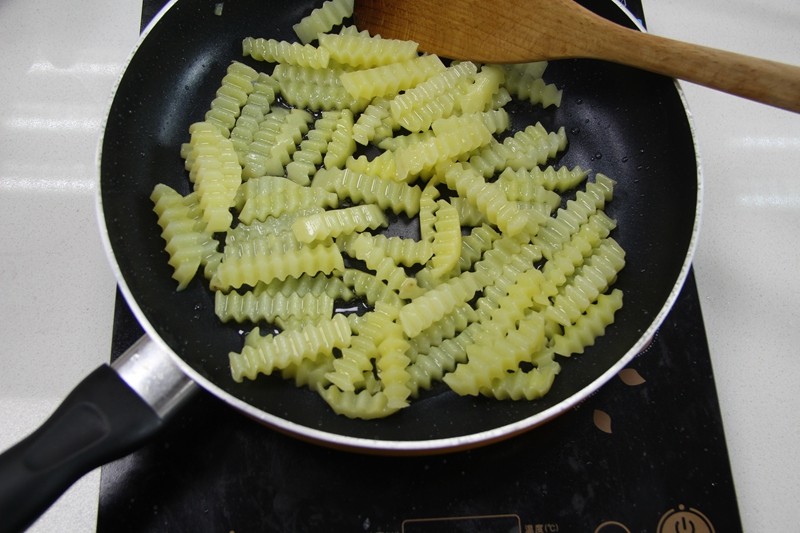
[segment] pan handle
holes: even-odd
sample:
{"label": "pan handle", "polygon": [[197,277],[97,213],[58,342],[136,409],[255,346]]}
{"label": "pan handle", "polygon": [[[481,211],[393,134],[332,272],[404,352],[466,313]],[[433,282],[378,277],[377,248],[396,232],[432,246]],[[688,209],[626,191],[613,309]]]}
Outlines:
{"label": "pan handle", "polygon": [[81,381],[44,424],[22,441],[0,455],[0,533],[18,532],[28,527],[80,477],[97,467],[134,451],[163,426],[164,422],[198,387],[185,375],[166,352],[152,340],[143,337],[111,365],[102,365]]}

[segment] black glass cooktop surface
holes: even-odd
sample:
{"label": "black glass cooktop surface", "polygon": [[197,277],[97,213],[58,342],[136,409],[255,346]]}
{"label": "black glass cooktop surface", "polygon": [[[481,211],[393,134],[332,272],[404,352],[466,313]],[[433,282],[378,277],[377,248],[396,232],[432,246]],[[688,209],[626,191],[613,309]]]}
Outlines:
{"label": "black glass cooktop surface", "polygon": [[[649,347],[602,389],[572,411],[539,428],[509,440],[480,449],[439,456],[408,458],[367,456],[337,451],[301,442],[254,423],[209,394],[199,394],[152,444],[125,458],[103,467],[98,525],[99,532],[267,531],[460,532],[685,532],[736,532],[741,527],[695,282],[691,275],[677,303]],[[121,352],[138,333],[138,326],[122,303],[117,308],[114,352]]]}

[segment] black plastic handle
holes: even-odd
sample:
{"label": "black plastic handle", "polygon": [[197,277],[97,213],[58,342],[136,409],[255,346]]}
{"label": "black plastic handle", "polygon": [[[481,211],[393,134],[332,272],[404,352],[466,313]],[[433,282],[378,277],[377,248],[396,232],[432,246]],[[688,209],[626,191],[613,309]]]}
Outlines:
{"label": "black plastic handle", "polygon": [[0,456],[0,533],[21,532],[32,524],[60,495],[82,476],[97,467],[132,452],[162,427],[162,419],[109,365],[102,365],[77,386],[43,425],[32,434]]}

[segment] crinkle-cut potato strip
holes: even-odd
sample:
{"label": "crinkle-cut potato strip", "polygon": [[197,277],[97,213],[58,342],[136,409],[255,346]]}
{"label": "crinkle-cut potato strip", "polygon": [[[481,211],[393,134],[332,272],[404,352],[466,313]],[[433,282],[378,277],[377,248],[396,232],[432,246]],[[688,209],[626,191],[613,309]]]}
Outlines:
{"label": "crinkle-cut potato strip", "polygon": [[276,65],[271,76],[279,83],[279,88],[285,82],[299,82],[305,84],[327,87],[345,87],[342,83],[341,76],[350,70],[345,66],[334,63],[324,69],[319,69],[296,65],[282,63]]}
{"label": "crinkle-cut potato strip", "polygon": [[240,353],[230,352],[229,357],[234,381],[241,382],[244,378],[253,379],[259,374],[271,375],[274,371],[285,369],[291,364],[297,364],[304,360],[314,360],[321,356],[332,354],[335,348],[342,348],[348,345],[351,333],[348,321],[343,315],[338,314],[329,320],[321,320],[317,325],[298,330],[287,331],[272,335],[261,336],[256,329],[251,332],[251,337]]}
{"label": "crinkle-cut potato strip", "polygon": [[371,241],[365,234],[361,234],[351,241],[343,245],[347,254],[356,259],[363,261],[367,268],[375,273],[376,277],[387,285],[389,289],[398,293],[401,298],[406,299],[412,298],[422,293],[415,279],[407,275],[404,269],[396,264],[392,258],[386,255],[382,249],[370,247]]}
{"label": "crinkle-cut potato strip", "polygon": [[371,160],[369,160],[364,154],[356,158],[351,156],[345,164],[345,168],[360,173],[365,174],[374,175],[386,180],[392,180],[396,181],[397,173],[397,168],[395,154],[391,151],[385,151]]}
{"label": "crinkle-cut potato strip", "polygon": [[298,277],[287,278],[286,280],[273,280],[273,282],[266,284],[258,284],[254,289],[257,293],[263,291],[273,297],[280,295],[287,297],[295,294],[302,297],[308,294],[318,297],[325,295],[332,299],[351,300],[354,296],[353,292],[347,287],[341,277],[332,277],[321,274],[314,275],[302,275]]}
{"label": "crinkle-cut potato strip", "polygon": [[[226,236],[223,254],[223,261],[228,262],[235,259],[246,258],[256,258],[262,256],[275,254],[279,255],[299,250],[306,245],[297,240],[291,232],[281,231],[261,231],[264,227],[269,225],[270,220],[247,225],[241,224],[230,230]],[[330,240],[322,244],[331,244]]]}
{"label": "crinkle-cut potato strip", "polygon": [[[304,245],[295,238],[291,231],[291,225],[299,218],[324,212],[319,206],[286,213],[279,218],[269,217],[263,221],[255,221],[249,224],[240,223],[229,229],[225,237],[225,246],[223,252],[224,257],[239,257],[247,255],[254,256],[256,249],[270,253],[274,251],[279,253],[300,248]],[[333,240],[327,240],[324,244],[331,244]]]}
{"label": "crinkle-cut potato strip", "polygon": [[558,193],[562,193],[574,189],[587,178],[589,172],[577,165],[571,169],[564,167],[556,168],[550,165],[545,168],[536,167],[530,170],[521,168],[517,170],[507,169],[501,172],[497,181],[507,190],[507,194],[512,195],[520,200],[530,201],[539,194],[539,187]]}
{"label": "crinkle-cut potato strip", "polygon": [[347,199],[357,204],[375,204],[384,210],[389,210],[396,214],[405,213],[408,217],[413,217],[418,213],[421,190],[418,185],[413,186],[393,180],[387,180],[376,175],[366,174],[347,169],[321,169],[316,173],[312,183],[312,188],[317,188],[334,193],[343,201]]}
{"label": "crinkle-cut potato strip", "polygon": [[500,89],[492,95],[491,100],[489,107],[491,109],[498,109],[502,108],[514,100],[505,87],[501,85]]}
{"label": "crinkle-cut potato strip", "polygon": [[[358,35],[366,37],[372,37],[368,30],[360,30],[354,25],[343,24],[339,29],[337,33],[341,35]],[[326,33],[332,33],[331,31]]]}
{"label": "crinkle-cut potato strip", "polygon": [[215,313],[224,322],[230,321],[255,323],[271,322],[286,330],[286,324],[299,325],[317,321],[321,318],[330,318],[334,311],[334,300],[351,300],[355,294],[346,286],[341,278],[318,274],[313,276],[303,275],[297,278],[288,278],[284,280],[274,280],[268,284],[260,283],[250,290],[240,293],[233,291],[226,293],[215,291]]}
{"label": "crinkle-cut potato strip", "polygon": [[[493,246],[475,266],[475,270],[484,286],[483,297],[476,302],[475,306],[478,318],[484,321],[489,319],[495,314],[512,287],[519,282],[519,276],[532,270],[532,266],[541,259],[541,255],[535,246],[519,242],[512,238],[503,237],[494,242]],[[549,299],[557,293],[557,288],[550,284],[541,274],[528,280],[528,284],[536,289],[532,295],[529,307],[531,311],[539,311],[550,304]]]}
{"label": "crinkle-cut potato strip", "polygon": [[[443,380],[460,394],[481,395],[494,395],[501,382],[511,379],[511,383],[516,383],[519,391],[510,395],[497,392],[497,397],[501,399],[526,397],[530,399],[540,397],[548,391],[553,379],[545,378],[549,372],[558,372],[558,365],[552,359],[552,352],[546,349],[545,318],[541,313],[524,314],[530,302],[538,292],[542,274],[537,270],[533,269],[517,274],[515,283],[505,291],[498,304],[486,318],[481,319],[480,326],[473,334],[473,343],[466,347],[467,359],[457,366],[455,371],[445,376]],[[519,367],[523,362],[535,365],[533,370],[524,371]],[[526,376],[511,377],[517,374],[525,374]]]}
{"label": "crinkle-cut potato strip", "polygon": [[341,64],[359,68],[371,68],[409,60],[416,57],[418,45],[412,41],[389,39],[384,39],[380,37],[361,34],[351,34],[341,33],[337,34],[323,33],[319,35],[319,43],[321,48],[327,50],[331,59]]}
{"label": "crinkle-cut potato strip", "polygon": [[518,327],[509,331],[501,331],[494,335],[478,336],[473,344],[467,347],[467,362],[457,366],[455,370],[443,377],[443,381],[449,385],[459,395],[478,395],[482,388],[489,387],[494,379],[500,378],[508,372],[517,369],[521,363],[529,361],[530,355],[543,347],[544,339],[544,320],[540,314],[531,314],[520,322]]}
{"label": "crinkle-cut potato strip", "polygon": [[407,304],[400,310],[399,321],[408,337],[414,337],[452,311],[457,306],[472,299],[476,292],[481,288],[477,276],[470,271],[459,276],[450,279],[420,295]]}
{"label": "crinkle-cut potato strip", "polygon": [[215,294],[215,313],[222,322],[228,322],[233,321],[239,323],[250,322],[254,323],[263,322],[274,322],[278,319],[287,320],[294,318],[308,318],[315,319],[332,316],[334,309],[334,299],[324,293],[318,296],[307,294],[303,296],[296,294],[285,296],[279,293],[273,296],[266,292],[251,290],[241,294],[235,291],[224,293],[218,290]]}
{"label": "crinkle-cut potato strip", "polygon": [[565,327],[563,334],[553,336],[553,350],[556,354],[568,357],[574,354],[582,354],[586,347],[593,345],[596,339],[604,334],[606,328],[613,323],[616,312],[623,306],[623,292],[618,289],[613,289],[609,294],[600,294],[584,313],[577,319],[575,323]]}
{"label": "crinkle-cut potato strip", "polygon": [[456,98],[456,106],[463,113],[470,113],[502,108],[507,102],[501,95],[501,91],[506,91],[503,85],[505,78],[505,72],[501,67],[485,64],[475,76],[471,84],[460,94]]}
{"label": "crinkle-cut potato strip", "polygon": [[566,149],[567,139],[563,125],[555,132],[548,132],[541,123],[537,123],[527,127],[523,130],[518,132],[513,137],[507,137],[503,142],[510,150],[510,156],[507,164],[513,168],[532,168],[545,163],[550,159],[555,158],[558,153]]}
{"label": "crinkle-cut potato strip", "polygon": [[391,259],[392,263],[397,266],[402,265],[408,267],[416,265],[423,265],[433,256],[433,246],[428,242],[397,236],[388,237],[382,234],[374,234],[366,233],[350,234],[337,238],[337,243],[345,253],[356,256],[357,252],[355,245],[356,240],[365,241],[361,246],[379,250],[380,254]]}
{"label": "crinkle-cut potato strip", "polygon": [[384,212],[377,205],[370,204],[325,211],[319,214],[300,218],[292,224],[292,231],[299,242],[310,243],[345,234],[364,231],[368,229],[374,229],[387,225],[388,221]]}
{"label": "crinkle-cut potato strip", "polygon": [[440,277],[454,268],[460,259],[462,243],[461,225],[457,210],[451,204],[444,200],[437,200],[438,208],[435,213],[434,234],[432,245],[433,253],[431,260],[431,275],[435,278]]}
{"label": "crinkle-cut potato strip", "polygon": [[552,386],[556,376],[560,372],[561,368],[557,362],[553,361],[549,363],[543,363],[528,371],[519,370],[496,379],[492,381],[489,387],[480,389],[480,394],[500,400],[512,400],[516,401],[525,400],[530,401],[538,399],[547,394]]}
{"label": "crinkle-cut potato strip", "polygon": [[395,96],[390,102],[390,110],[394,119],[399,121],[405,115],[414,109],[436,98],[438,95],[452,91],[463,80],[470,80],[477,72],[478,68],[475,63],[467,61],[466,62],[454,63],[413,87]]}
{"label": "crinkle-cut potato strip", "polygon": [[239,155],[239,159],[242,165],[242,176],[245,180],[266,175],[279,176],[285,176],[285,169],[297,147],[313,120],[313,116],[308,111],[300,109],[286,110],[280,107],[273,107],[270,113],[259,125],[258,131],[253,134],[253,141],[247,145],[245,153]]}
{"label": "crinkle-cut potato strip", "polygon": [[477,72],[477,66],[471,62],[463,62],[452,65],[421,83],[394,97],[390,103],[390,109],[393,119],[408,131],[415,132],[423,131],[429,128],[436,119],[452,115],[457,106],[457,100],[461,93],[460,88],[466,86]]}
{"label": "crinkle-cut potato strip", "polygon": [[509,167],[515,170],[522,168],[531,169],[544,164],[555,157],[567,148],[567,137],[563,126],[555,132],[548,132],[540,122],[525,128],[506,138],[502,142],[494,139],[480,150],[470,156],[469,162],[479,173],[488,178]]}
{"label": "crinkle-cut potato strip", "polygon": [[513,283],[505,289],[491,313],[478,320],[482,326],[473,332],[473,343],[466,348],[468,358],[466,362],[459,365],[453,373],[443,379],[459,394],[477,395],[482,387],[487,387],[492,380],[509,371],[513,371],[523,362],[532,362],[529,357],[544,347],[544,317],[538,313],[528,313],[534,298],[539,292],[541,273],[531,266],[526,270],[515,275]]}
{"label": "crinkle-cut potato strip", "polygon": [[593,253],[559,291],[553,300],[553,305],[546,310],[546,317],[566,327],[575,323],[586,311],[599,295],[605,292],[613,282],[619,272],[625,266],[625,252],[611,237],[604,240]]}
{"label": "crinkle-cut potato strip", "polygon": [[417,362],[420,356],[429,352],[433,347],[441,345],[445,340],[453,338],[478,320],[477,314],[468,301],[455,307],[453,311],[421,332],[421,333],[409,340],[410,344],[408,353],[412,363]]}
{"label": "crinkle-cut potato strip", "polygon": [[501,235],[498,231],[494,229],[491,225],[484,223],[481,226],[473,228],[469,235],[462,237],[462,251],[458,266],[463,272],[470,268],[482,257],[483,253],[492,248],[493,244]]}
{"label": "crinkle-cut potato strip", "polygon": [[314,275],[321,272],[327,274],[341,271],[345,268],[340,250],[335,245],[319,244],[306,246],[280,254],[273,254],[269,256],[261,255],[255,257],[247,256],[236,258],[226,258],[219,266],[211,281],[210,286],[213,290],[227,290],[240,288],[245,285],[254,286],[260,282],[268,283],[275,279],[283,280],[289,277],[298,277],[304,274]]}
{"label": "crinkle-cut potato strip", "polygon": [[321,188],[303,187],[283,177],[269,176],[265,176],[257,178],[251,178],[242,185],[244,192],[244,203],[239,213],[239,221],[249,224],[256,220],[263,221],[270,217],[279,217],[285,213],[316,207],[327,208],[337,207],[339,202],[338,196]]}
{"label": "crinkle-cut potato strip", "polygon": [[347,72],[343,65],[332,65],[325,69],[317,69],[281,63],[275,66],[272,77],[277,80],[281,95],[288,104],[296,108],[304,108],[314,111],[327,111],[349,109],[354,112],[359,112],[366,108],[369,103],[367,98],[353,96],[342,83],[341,77],[343,73]]}
{"label": "crinkle-cut potato strip", "polygon": [[377,97],[389,97],[397,94],[402,91],[413,87],[446,68],[439,57],[435,55],[422,55],[406,61],[375,67],[368,69],[345,72],[340,75],[340,80],[347,91],[355,98],[371,99]]}
{"label": "crinkle-cut potato strip", "polygon": [[252,82],[253,88],[239,114],[234,127],[230,132],[230,138],[237,153],[240,157],[240,163],[244,163],[241,158],[247,152],[247,147],[253,140],[253,136],[258,130],[260,124],[269,113],[272,106],[276,99],[279,88],[277,81],[267,74],[259,72],[257,78]]}
{"label": "crinkle-cut potato strip", "polygon": [[258,60],[273,63],[282,63],[314,68],[322,69],[327,67],[331,57],[329,49],[317,47],[309,44],[302,44],[294,42],[281,41],[274,39],[247,37],[242,41],[243,55]]}
{"label": "crinkle-cut potato strip", "polygon": [[395,153],[396,167],[396,178],[400,181],[407,181],[435,168],[436,166],[458,158],[488,144],[493,140],[492,133],[486,125],[482,117],[477,115],[460,116],[455,120],[439,119],[434,124],[442,124],[438,132],[434,125],[434,136],[427,140],[404,147],[399,148]]}
{"label": "crinkle-cut potato strip", "polygon": [[417,396],[420,390],[426,390],[432,388],[433,384],[442,381],[443,377],[453,371],[459,363],[465,363],[467,359],[467,347],[474,343],[474,335],[481,326],[476,322],[472,322],[462,331],[453,337],[442,341],[439,345],[431,347],[427,352],[418,354],[408,370],[416,386],[416,390],[412,389],[412,395]]}
{"label": "crinkle-cut potato strip", "polygon": [[[502,289],[502,293],[497,298],[494,306],[485,314],[477,313],[478,319],[488,323],[487,329],[498,328],[502,330],[509,330],[530,314],[529,312],[536,309],[536,299],[542,292],[542,287],[544,279],[540,271],[531,267],[511,275],[511,283]],[[497,281],[492,287],[498,287]]]}
{"label": "crinkle-cut potato strip", "polygon": [[310,43],[316,39],[320,33],[326,33],[353,15],[354,0],[328,0],[323,3],[321,7],[315,9],[293,26],[293,30],[298,37],[301,43],[306,44]]}
{"label": "crinkle-cut potato strip", "polygon": [[560,106],[563,92],[553,84],[546,83],[542,78],[547,66],[547,62],[535,62],[531,63],[505,65],[505,85],[511,94],[522,100],[526,100],[533,104],[540,104],[546,108],[550,106]]}
{"label": "crinkle-cut potato strip", "polygon": [[373,371],[372,356],[377,350],[377,346],[373,340],[364,335],[357,334],[352,337],[349,345],[341,349],[341,357],[334,359],[332,370],[325,374],[325,379],[342,391],[347,392],[353,391],[364,386],[367,373]]}
{"label": "crinkle-cut potato strip", "polygon": [[337,127],[338,121],[344,110],[335,110],[331,111],[323,111],[320,117],[315,120],[313,127],[299,144],[299,149],[292,154],[292,161],[286,167],[287,177],[299,185],[308,185],[318,169],[318,166],[322,164],[330,142]]}
{"label": "crinkle-cut potato strip", "polygon": [[434,137],[434,132],[429,129],[425,129],[427,130],[410,133],[405,135],[397,135],[383,139],[376,143],[378,147],[384,150],[395,152],[401,148],[407,148],[415,144],[427,141]]}
{"label": "crinkle-cut potato strip", "polygon": [[515,235],[527,229],[538,227],[539,221],[534,212],[521,210],[517,203],[508,199],[501,188],[495,184],[486,182],[483,177],[470,167],[458,164],[452,164],[445,173],[448,186],[473,205],[485,216],[489,222],[496,225],[501,231],[510,235]]}
{"label": "crinkle-cut potato strip", "polygon": [[[204,264],[221,322],[272,326],[281,333],[263,336],[257,328],[245,337],[241,353],[229,353],[232,377],[239,380],[275,374],[318,392],[337,414],[362,419],[390,416],[438,382],[461,394],[490,396],[500,399],[534,399],[546,394],[561,368],[555,358],[583,352],[612,322],[622,303],[621,292],[611,286],[624,263],[624,252],[610,236],[616,224],[603,211],[612,194],[614,182],[599,172],[589,181],[586,169],[558,167],[556,158],[568,147],[564,127],[550,133],[539,123],[509,131],[508,101],[530,98],[546,107],[555,89],[541,81],[546,63],[511,66],[444,63],[436,56],[418,54],[415,44],[386,40],[346,26],[330,34],[352,11],[352,0],[332,0],[298,24],[300,43],[253,37],[241,41],[244,55],[276,64],[271,76],[233,62],[207,115],[209,127],[231,145],[243,179],[226,210],[235,217],[217,231],[228,232],[222,248],[205,226],[198,192],[161,201],[157,208],[183,217],[163,225],[170,265],[185,256],[191,277]],[[394,217],[417,218],[418,238],[398,237],[383,229]],[[198,178],[192,166],[209,155],[189,142],[182,149],[191,182]],[[176,253],[184,241],[195,248]]]}
{"label": "crinkle-cut potato strip", "polygon": [[255,90],[254,82],[258,79],[258,71],[238,61],[234,61],[228,68],[214,99],[211,103],[205,117],[205,121],[218,127],[225,138],[229,137],[243,106],[247,103],[249,95]]}
{"label": "crinkle-cut potato strip", "polygon": [[472,228],[470,234],[462,237],[461,242],[461,252],[457,264],[452,270],[441,276],[434,277],[432,264],[428,264],[421,270],[417,273],[416,277],[419,285],[426,288],[431,288],[440,282],[460,274],[471,269],[480,260],[484,253],[492,248],[495,241],[500,238],[500,234],[488,224],[482,224],[481,226]]}
{"label": "crinkle-cut potato strip", "polygon": [[[505,132],[510,126],[510,118],[508,112],[503,108],[495,110],[489,110],[482,112],[476,112],[475,114],[483,120],[485,126],[494,134],[499,134]],[[466,116],[470,116],[473,114],[471,113]]]}
{"label": "crinkle-cut potato strip", "polygon": [[577,232],[573,233],[569,241],[553,252],[551,258],[542,266],[542,272],[546,280],[557,287],[564,286],[578,268],[583,265],[584,261],[594,253],[599,246],[609,235],[614,226],[613,222],[600,211],[590,216],[586,223],[582,224]]}
{"label": "crinkle-cut potato strip", "polygon": [[388,405],[388,399],[383,390],[373,393],[366,389],[358,392],[352,391],[342,391],[336,387],[332,386],[324,389],[320,393],[323,398],[336,413],[351,418],[358,418],[367,420],[386,417],[397,412],[397,408],[392,409]]}
{"label": "crinkle-cut potato strip", "polygon": [[415,131],[406,135],[400,135],[384,139],[376,143],[381,149],[394,151],[413,148],[414,146],[429,142],[435,137],[455,134],[459,131],[468,130],[475,127],[478,120],[493,134],[500,134],[510,127],[510,117],[505,109],[465,114],[441,116],[431,121],[428,128],[421,131]]}
{"label": "crinkle-cut potato strip", "polygon": [[478,227],[487,222],[485,215],[479,211],[477,207],[460,197],[450,198],[450,202],[457,211],[462,225],[466,227]]}
{"label": "crinkle-cut potato strip", "polygon": [[457,86],[451,90],[438,95],[427,101],[423,102],[402,115],[398,121],[401,126],[414,133],[424,133],[439,120],[467,116],[478,113],[483,113],[483,118],[488,129],[493,133],[498,133],[506,130],[509,126],[509,118],[505,109],[488,109],[483,104],[471,106],[476,110],[467,112],[460,108],[458,98],[466,95],[466,91],[469,89],[468,80],[460,80]]}
{"label": "crinkle-cut potato strip", "polygon": [[[298,387],[306,387],[311,390],[319,392],[323,390],[329,383],[325,376],[332,368],[332,364],[334,359],[333,355],[328,356],[322,355],[314,361],[305,359],[298,363],[290,365],[280,371],[281,378],[285,380],[292,381]],[[293,329],[302,329],[312,324],[302,323]]]}
{"label": "crinkle-cut potato strip", "polygon": [[217,251],[218,243],[210,232],[206,232],[206,224],[201,218],[197,192],[184,197],[167,185],[156,184],[150,198],[154,205],[154,211],[158,217],[158,223],[162,230],[161,236],[166,242],[165,249],[169,256],[168,264],[173,267],[173,277],[178,283],[177,290],[183,290],[193,278],[201,265],[208,265],[207,274],[211,275],[221,259],[221,254]]}
{"label": "crinkle-cut potato strip", "polygon": [[370,103],[358,117],[353,128],[353,136],[355,141],[361,145],[366,145],[371,142],[378,144],[383,140],[391,138],[395,130],[399,129],[399,125],[392,119],[389,107],[390,105],[390,99],[379,97],[372,100]]}
{"label": "crinkle-cut potato strip", "polygon": [[387,326],[393,322],[394,313],[388,313],[387,309],[395,309],[394,305],[378,302],[375,306],[376,311],[365,313],[359,321],[357,326],[351,327],[353,334],[349,346],[342,348],[340,357],[333,361],[333,371],[325,375],[330,382],[343,391],[352,391],[366,386],[368,375],[374,371],[373,361],[379,345],[386,338]]}
{"label": "crinkle-cut potato strip", "polygon": [[546,206],[548,214],[555,211],[561,205],[561,196],[554,191],[546,188],[542,185],[538,184],[527,176],[520,174],[528,172],[522,168],[518,172],[508,169],[501,173],[496,182],[501,188],[509,200],[535,205],[538,204]]}
{"label": "crinkle-cut potato strip", "polygon": [[342,278],[347,287],[351,288],[353,292],[357,295],[365,298],[369,305],[374,305],[379,302],[386,302],[392,305],[398,304],[402,302],[401,298],[376,276],[374,274],[351,268],[346,268],[343,274]]}
{"label": "crinkle-cut potato strip", "polygon": [[551,217],[542,225],[534,238],[534,242],[542,249],[544,255],[549,259],[554,251],[559,248],[570,239],[571,235],[578,231],[581,225],[585,224],[593,214],[600,212],[612,197],[614,182],[600,173],[595,178],[595,182],[586,183],[584,190],[578,191],[574,199],[568,200],[566,206],[558,209],[555,217]]}
{"label": "crinkle-cut potato strip", "polygon": [[403,334],[402,329],[395,321],[389,324],[389,335],[377,348],[378,357],[376,363],[377,370],[381,378],[384,393],[387,399],[387,408],[392,409],[401,409],[408,406],[411,393],[410,382],[411,378],[407,370],[410,360],[406,353],[409,346],[407,338]]}
{"label": "crinkle-cut potato strip", "polygon": [[[380,302],[375,305],[374,310],[364,315],[364,320],[359,323],[357,338],[363,341],[363,354],[350,354],[357,358],[352,362],[357,366],[351,369],[353,380],[352,386],[348,382],[346,377],[343,373],[327,375],[332,382],[343,381],[341,389],[350,392],[362,387],[371,392],[383,392],[387,399],[387,406],[392,410],[406,407],[411,391],[409,387],[410,376],[406,373],[410,360],[406,354],[408,350],[408,340],[403,336],[402,329],[396,320],[400,307]],[[358,375],[358,368],[366,366],[368,370]],[[375,374],[380,375],[380,381],[372,381]],[[339,366],[339,371],[348,371],[343,367]],[[367,356],[367,362],[362,358]],[[359,343],[355,340],[354,345]]]}
{"label": "crinkle-cut potato strip", "polygon": [[242,171],[232,143],[213,124],[206,122],[198,122],[190,126],[191,139],[186,150],[186,166],[189,171],[189,177],[198,196],[203,219],[207,224],[206,228],[210,233],[224,231],[231,225],[232,216],[229,210],[233,206],[237,191],[242,181]]}
{"label": "crinkle-cut potato strip", "polygon": [[353,137],[353,129],[354,123],[353,112],[349,109],[343,109],[339,115],[336,125],[329,141],[323,163],[325,168],[340,168],[355,151],[356,147],[356,143]]}
{"label": "crinkle-cut potato strip", "polygon": [[348,109],[354,112],[361,112],[368,104],[368,100],[363,98],[354,98],[343,87],[319,85],[311,83],[289,80],[281,82],[281,91],[286,102],[293,106],[307,108],[313,111],[328,111]]}
{"label": "crinkle-cut potato strip", "polygon": [[438,180],[432,180],[427,183],[422,191],[420,198],[419,227],[420,225],[420,240],[425,242],[432,243],[434,235],[435,212],[438,207],[436,200],[440,197],[440,192],[437,188]]}

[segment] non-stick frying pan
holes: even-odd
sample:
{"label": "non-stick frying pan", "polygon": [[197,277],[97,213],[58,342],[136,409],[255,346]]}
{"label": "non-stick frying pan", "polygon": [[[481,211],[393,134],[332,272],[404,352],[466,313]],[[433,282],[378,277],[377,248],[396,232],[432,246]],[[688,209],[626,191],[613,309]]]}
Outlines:
{"label": "non-stick frying pan", "polygon": [[[145,32],[120,81],[112,103],[101,147],[99,213],[120,287],[147,335],[120,362],[116,371],[104,366],[88,378],[41,429],[0,457],[0,530],[22,528],[83,473],[136,447],[159,427],[164,419],[198,384],[251,418],[297,437],[344,449],[393,454],[442,452],[487,444],[530,429],[575,406],[626,365],[647,344],[675,300],[688,271],[698,229],[701,185],[691,127],[679,88],[668,78],[598,61],[569,60],[550,63],[545,77],[565,90],[561,108],[543,110],[524,105],[514,107],[513,122],[519,127],[539,120],[550,130],[564,125],[571,144],[557,164],[582,167],[607,174],[618,182],[608,213],[619,222],[614,236],[627,251],[627,264],[616,283],[625,293],[625,303],[612,328],[582,355],[559,361],[563,367],[550,392],[542,400],[517,402],[458,397],[443,386],[425,393],[408,408],[384,420],[353,420],[334,414],[316,393],[271,376],[238,385],[230,376],[227,353],[241,349],[241,327],[222,324],[214,314],[213,297],[200,280],[177,293],[149,196],[156,183],[163,182],[185,193],[189,189],[179,149],[187,139],[189,124],[202,119],[231,60],[241,60],[241,39],[247,35],[293,40],[292,25],[308,14],[316,2],[245,0],[224,3],[221,15],[215,12],[216,0],[179,0],[170,4]],[[628,13],[612,0],[583,0],[586,6],[621,25],[636,26]],[[266,64],[250,63],[265,71]]]}

